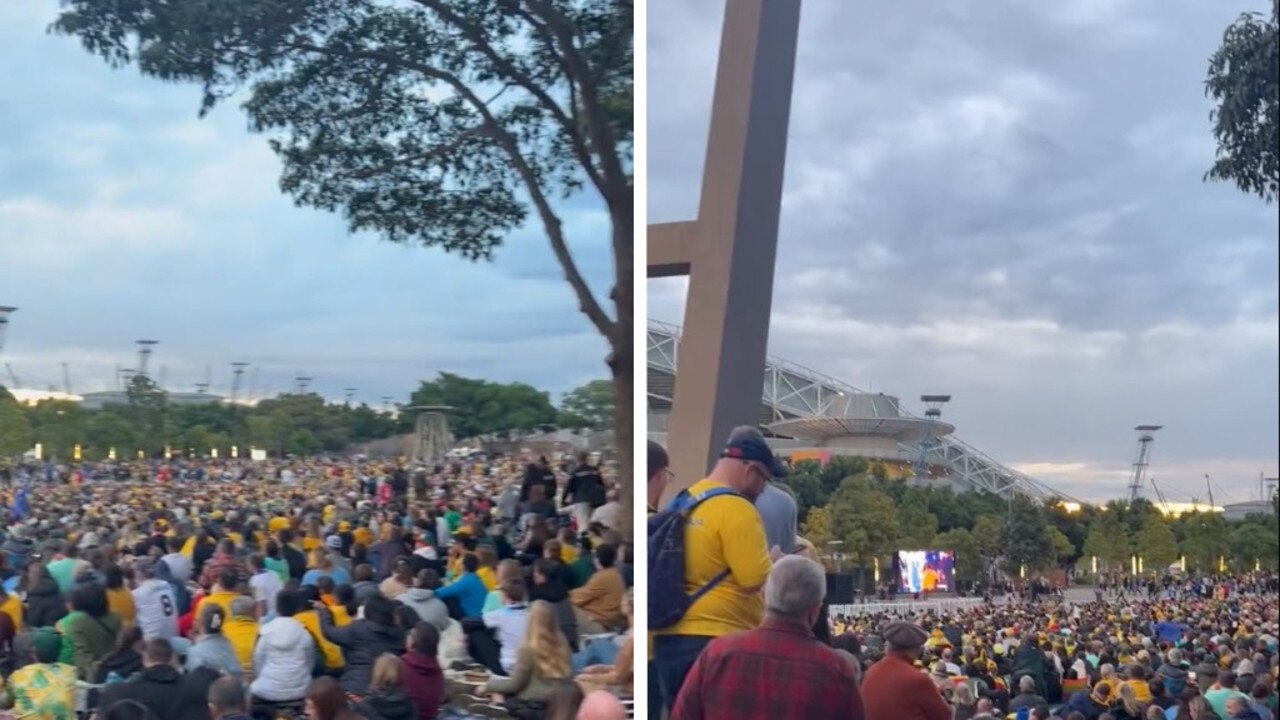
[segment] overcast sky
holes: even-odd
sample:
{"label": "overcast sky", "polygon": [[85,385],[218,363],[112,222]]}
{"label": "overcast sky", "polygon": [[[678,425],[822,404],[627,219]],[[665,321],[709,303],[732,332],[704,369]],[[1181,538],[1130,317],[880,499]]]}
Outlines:
{"label": "overcast sky", "polygon": [[[45,33],[58,4],[47,0],[0,1],[0,225],[0,305],[17,305],[3,355],[26,385],[62,384],[60,362],[68,362],[74,391],[110,386],[116,364],[133,367],[135,339],[160,339],[152,369],[164,364],[169,387],[191,391],[210,365],[215,390],[226,392],[232,360],[259,365],[258,391],[286,390],[299,372],[315,377],[312,388],[334,399],[348,386],[359,387],[358,399],[379,405],[382,394],[404,400],[419,381],[444,370],[500,381],[524,381],[555,394],[606,374],[604,344],[581,314],[537,227],[513,233],[493,265],[473,265],[437,250],[398,246],[348,233],[340,216],[295,207],[276,187],[281,167],[262,136],[248,134],[244,115],[234,104],[221,107],[205,120],[198,120],[199,88],[143,78],[133,67],[115,71],[80,48],[77,40]],[[605,214],[581,201],[563,211],[569,237],[588,277],[605,286],[609,269]]]}
{"label": "overcast sky", "polygon": [[[1243,9],[1269,10],[1262,0],[1073,0],[1058,3],[1005,0],[866,2],[804,0],[770,340],[771,352],[867,389],[898,395],[917,412],[921,393],[951,393],[943,416],[958,426],[958,438],[1079,498],[1100,499],[1122,494],[1134,458],[1137,424],[1160,424],[1150,473],[1174,501],[1206,496],[1203,474],[1209,473],[1229,501],[1256,498],[1259,473],[1277,474],[1277,208],[1228,186],[1201,182],[1214,154],[1203,84],[1206,63],[1227,24]],[[649,0],[649,220],[655,222],[691,219],[695,213],[724,0]],[[649,282],[650,317],[680,323],[683,314],[684,280]]]}

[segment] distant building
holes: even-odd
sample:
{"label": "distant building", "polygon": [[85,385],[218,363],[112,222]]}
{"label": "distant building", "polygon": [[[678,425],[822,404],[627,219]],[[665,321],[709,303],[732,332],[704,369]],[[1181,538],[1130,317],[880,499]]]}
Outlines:
{"label": "distant building", "polygon": [[1270,501],[1262,500],[1255,500],[1225,505],[1223,509],[1224,518],[1228,521],[1242,521],[1251,515],[1271,515],[1275,510],[1274,506]]}
{"label": "distant building", "polygon": [[[98,410],[110,405],[128,405],[128,394],[123,391],[103,391],[82,394],[82,407],[89,410]],[[166,392],[167,400],[170,404],[181,405],[195,405],[209,403],[221,403],[225,401],[223,397],[215,394],[188,392]]]}

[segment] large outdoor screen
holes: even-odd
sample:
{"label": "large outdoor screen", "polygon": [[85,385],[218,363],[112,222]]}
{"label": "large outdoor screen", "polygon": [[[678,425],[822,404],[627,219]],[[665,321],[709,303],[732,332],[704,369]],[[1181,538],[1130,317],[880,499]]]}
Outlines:
{"label": "large outdoor screen", "polygon": [[899,580],[899,591],[912,593],[925,592],[951,592],[954,588],[954,554],[950,551],[921,550],[923,551],[898,551],[898,558],[900,571]]}

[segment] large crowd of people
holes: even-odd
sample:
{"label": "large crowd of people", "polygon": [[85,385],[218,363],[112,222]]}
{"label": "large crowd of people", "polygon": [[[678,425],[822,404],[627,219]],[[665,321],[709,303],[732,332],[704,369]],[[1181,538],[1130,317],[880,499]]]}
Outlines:
{"label": "large crowd of people", "polygon": [[787,489],[776,481],[787,473],[757,429],[736,428],[708,476],[664,501],[672,477],[664,448],[651,442],[648,457],[649,540],[650,720],[774,720],[787,717],[874,720],[1276,720],[1280,585],[1274,572],[1208,576],[1192,574],[1109,575],[1094,592],[1065,594],[1051,584],[1028,583],[1020,590],[948,611],[905,601],[891,614],[880,604],[870,613],[831,616],[826,605],[826,573],[803,538],[795,537],[795,505],[779,498]]}
{"label": "large crowd of people", "polygon": [[527,454],[517,457],[473,455],[430,468],[401,461],[348,458],[115,462],[9,467],[0,483],[0,717],[28,720],[226,720],[282,717],[315,720],[424,720],[473,714],[522,718],[622,718],[632,691],[631,544],[611,465],[587,454],[555,461]]}

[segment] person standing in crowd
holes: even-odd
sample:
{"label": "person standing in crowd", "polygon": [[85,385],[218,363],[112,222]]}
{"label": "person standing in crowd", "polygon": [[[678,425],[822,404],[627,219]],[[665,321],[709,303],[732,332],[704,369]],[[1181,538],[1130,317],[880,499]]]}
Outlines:
{"label": "person standing in crowd", "polygon": [[664,447],[655,441],[649,440],[647,446],[647,474],[646,497],[648,513],[651,514],[657,512],[663,495],[673,478],[673,474],[669,470],[670,458]]}
{"label": "person standing in crowd", "polygon": [[211,720],[251,720],[248,710],[247,695],[244,686],[237,677],[227,676],[214,681],[210,686],[208,694],[208,700],[209,712]]}
{"label": "person standing in crowd", "polygon": [[[764,527],[754,503],[770,480],[786,473],[757,428],[743,427],[734,430],[723,453],[707,478],[694,483],[682,496],[695,506],[689,512],[684,541],[684,584],[686,593],[700,593],[677,623],[654,633],[653,658],[665,708],[672,708],[685,677],[701,651],[715,638],[756,628],[764,616],[760,593],[772,566],[771,555],[780,557],[780,550],[768,548]],[[730,493],[698,502],[705,493],[726,490]]]}
{"label": "person standing in crowd", "polygon": [[794,497],[775,482],[769,482],[756,500],[755,504],[764,525],[768,547],[778,547],[784,555],[794,553],[797,547],[797,506]]}
{"label": "person standing in crowd", "polygon": [[155,577],[155,561],[148,556],[134,560],[133,570],[137,584],[132,592],[137,622],[147,640],[158,638],[169,639],[178,636],[178,609],[171,586],[168,582]]}
{"label": "person standing in crowd", "polygon": [[597,469],[589,461],[589,453],[583,452],[577,457],[578,463],[566,483],[561,499],[561,505],[571,508],[576,530],[580,532],[586,529],[589,523],[592,510],[602,506],[606,503],[604,481]]}
{"label": "person standing in crowd", "polygon": [[866,672],[862,686],[863,698],[868,718],[875,720],[892,718],[896,720],[951,720],[952,713],[931,679],[914,666],[928,640],[928,633],[913,622],[891,622],[882,633],[886,646],[885,655]]}
{"label": "person standing in crowd", "polygon": [[897,717],[865,714],[856,676],[846,660],[814,637],[812,629],[820,614],[826,593],[826,581],[822,566],[801,557],[786,557],[775,563],[764,588],[766,619],[757,629],[717,638],[698,656],[683,684],[671,715],[677,720],[773,720],[784,717],[859,720]]}

